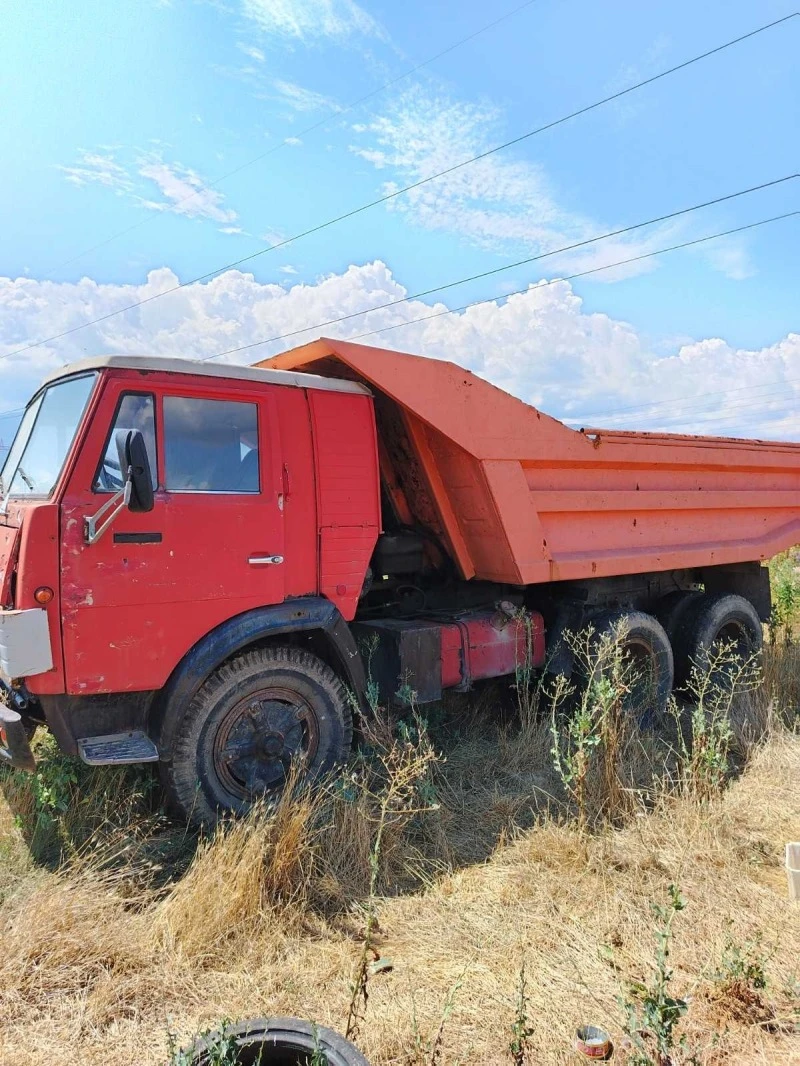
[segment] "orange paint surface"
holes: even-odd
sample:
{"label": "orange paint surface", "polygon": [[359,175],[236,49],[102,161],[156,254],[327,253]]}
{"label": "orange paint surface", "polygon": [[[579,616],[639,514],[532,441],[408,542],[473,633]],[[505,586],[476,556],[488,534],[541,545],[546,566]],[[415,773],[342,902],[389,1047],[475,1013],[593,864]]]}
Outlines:
{"label": "orange paint surface", "polygon": [[342,341],[321,339],[258,364],[359,380],[373,389],[384,471],[389,463],[403,500],[417,519],[439,533],[464,577],[523,584],[763,560],[800,541],[800,444],[699,436],[571,429],[453,363]]}

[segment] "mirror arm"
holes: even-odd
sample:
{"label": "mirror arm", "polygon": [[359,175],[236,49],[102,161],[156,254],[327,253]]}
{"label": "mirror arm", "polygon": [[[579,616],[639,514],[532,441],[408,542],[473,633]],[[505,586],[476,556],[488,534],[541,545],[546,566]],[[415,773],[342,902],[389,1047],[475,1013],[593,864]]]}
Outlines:
{"label": "mirror arm", "polygon": [[120,512],[127,508],[130,502],[132,487],[129,475],[123,488],[106,501],[95,514],[84,519],[84,538],[88,546],[95,544],[116,518]]}

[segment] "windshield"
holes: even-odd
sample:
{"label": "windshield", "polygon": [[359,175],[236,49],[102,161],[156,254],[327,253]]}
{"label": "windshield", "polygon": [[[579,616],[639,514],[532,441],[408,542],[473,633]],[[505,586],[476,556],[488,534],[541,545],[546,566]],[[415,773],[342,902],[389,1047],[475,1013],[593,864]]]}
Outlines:
{"label": "windshield", "polygon": [[27,408],[0,475],[0,496],[3,508],[8,496],[49,496],[55,486],[85,408],[96,378],[96,374],[86,374],[57,383],[43,390]]}

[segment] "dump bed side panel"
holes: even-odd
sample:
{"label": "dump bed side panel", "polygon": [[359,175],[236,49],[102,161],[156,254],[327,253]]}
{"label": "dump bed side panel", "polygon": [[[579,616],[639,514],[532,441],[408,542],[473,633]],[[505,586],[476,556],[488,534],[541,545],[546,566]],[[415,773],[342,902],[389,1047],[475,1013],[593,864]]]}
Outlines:
{"label": "dump bed side panel", "polygon": [[800,540],[800,449],[795,445],[697,438],[670,438],[596,431],[593,462],[562,464],[523,459],[521,466],[551,551],[551,576],[554,580],[714,565],[764,559]]}
{"label": "dump bed side panel", "polygon": [[[271,360],[269,365],[355,378],[375,390],[385,451],[391,452],[396,428],[403,425],[407,462],[425,493],[406,492],[409,507],[421,523],[438,525],[462,576],[524,584],[700,567],[765,559],[800,541],[800,444],[606,431],[577,432],[451,363],[338,341],[320,340]],[[396,410],[395,420],[381,424],[380,407]]]}

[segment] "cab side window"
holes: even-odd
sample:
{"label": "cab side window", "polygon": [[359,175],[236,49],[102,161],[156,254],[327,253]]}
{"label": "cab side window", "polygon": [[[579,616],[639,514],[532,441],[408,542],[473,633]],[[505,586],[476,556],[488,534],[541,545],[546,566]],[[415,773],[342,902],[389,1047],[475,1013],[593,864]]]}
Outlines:
{"label": "cab side window", "polygon": [[166,395],[163,402],[166,490],[177,492],[259,493],[260,475],[257,404]]}
{"label": "cab side window", "polygon": [[126,393],[120,399],[107,441],[103,460],[98,470],[93,487],[95,492],[116,492],[123,487],[123,475],[120,466],[116,442],[118,431],[140,430],[144,438],[149,461],[153,489],[157,487],[156,438],[155,428],[154,399],[151,394],[135,393]]}

